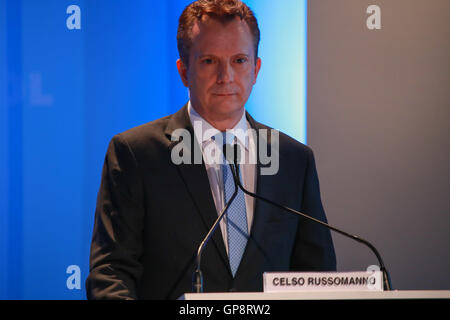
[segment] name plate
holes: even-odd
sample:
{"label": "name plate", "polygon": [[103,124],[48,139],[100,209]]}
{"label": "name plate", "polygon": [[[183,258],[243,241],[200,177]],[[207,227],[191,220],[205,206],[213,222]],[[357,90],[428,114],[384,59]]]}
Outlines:
{"label": "name plate", "polygon": [[360,272],[271,272],[263,274],[264,286],[264,292],[293,292],[316,291],[383,291],[382,275],[382,271],[364,271]]}

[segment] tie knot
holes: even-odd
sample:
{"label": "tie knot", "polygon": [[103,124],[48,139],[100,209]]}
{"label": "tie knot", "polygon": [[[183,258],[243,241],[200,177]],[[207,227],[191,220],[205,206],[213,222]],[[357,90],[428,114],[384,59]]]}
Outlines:
{"label": "tie knot", "polygon": [[[221,132],[219,133],[218,133],[214,136],[212,138],[216,143],[222,152],[224,163],[226,166],[228,162],[228,159],[234,159],[234,153],[233,144],[235,144],[235,140],[236,136],[233,133],[229,132]],[[232,157],[230,158],[227,157]]]}
{"label": "tie knot", "polygon": [[223,144],[233,144],[233,143],[235,139],[235,135],[229,132],[222,132],[222,140]]}

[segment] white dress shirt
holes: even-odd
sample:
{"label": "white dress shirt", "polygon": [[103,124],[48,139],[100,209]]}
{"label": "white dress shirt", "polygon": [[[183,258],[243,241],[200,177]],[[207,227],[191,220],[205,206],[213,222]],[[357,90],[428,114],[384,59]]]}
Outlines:
{"label": "white dress shirt", "polygon": [[[202,153],[208,176],[211,190],[218,215],[224,206],[223,178],[220,164],[222,153],[222,146],[217,143],[213,137],[221,132],[214,127],[198,114],[189,101],[188,106],[188,113],[192,124],[194,128],[194,133],[198,142],[201,146]],[[255,137],[251,134],[236,134],[236,141],[242,150],[243,161],[240,165],[240,169],[243,186],[250,192],[255,192],[256,152]],[[248,233],[250,234],[253,218],[254,198],[245,194],[245,198],[248,228]],[[246,119],[244,111],[241,119],[232,130],[243,133],[248,133],[247,129],[251,128]],[[222,233],[226,249],[228,253],[226,214],[220,223]]]}

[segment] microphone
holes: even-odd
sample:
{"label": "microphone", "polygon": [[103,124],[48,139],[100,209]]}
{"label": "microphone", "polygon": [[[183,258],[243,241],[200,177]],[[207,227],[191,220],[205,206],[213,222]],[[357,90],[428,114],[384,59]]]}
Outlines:
{"label": "microphone", "polygon": [[[246,194],[270,204],[281,209],[298,215],[309,220],[310,220],[338,233],[365,245],[370,248],[375,255],[379,263],[383,276],[383,284],[384,290],[390,291],[392,287],[391,282],[390,276],[378,251],[370,242],[358,236],[353,235],[346,232],[330,225],[322,221],[312,217],[306,214],[275,202],[260,196],[254,193],[247,191],[242,185],[239,178],[239,162],[238,156],[240,152],[238,144],[234,144],[234,151],[233,153],[234,159],[228,153],[226,154],[227,160],[234,169],[232,172],[235,182],[240,189]],[[227,149],[233,148],[230,145]]]}
{"label": "microphone", "polygon": [[[228,208],[235,198],[239,190],[237,182],[235,178],[236,174],[235,169],[232,165],[232,162],[228,161],[230,166],[235,184],[235,189],[231,197],[224,207],[207,234],[199,246],[197,251],[196,260],[196,268],[193,274],[192,281],[192,291],[195,293],[203,293],[203,275],[201,271],[201,259],[203,251],[212,236],[217,228],[220,222],[223,218]],[[229,145],[223,145],[223,154],[225,155],[231,146]]]}

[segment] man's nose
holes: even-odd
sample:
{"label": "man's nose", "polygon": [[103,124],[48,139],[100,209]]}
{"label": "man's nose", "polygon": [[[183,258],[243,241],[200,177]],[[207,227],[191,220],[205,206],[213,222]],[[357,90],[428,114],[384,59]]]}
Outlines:
{"label": "man's nose", "polygon": [[220,83],[228,83],[233,82],[234,78],[234,71],[231,65],[227,62],[220,62],[219,65],[217,78],[217,82]]}

